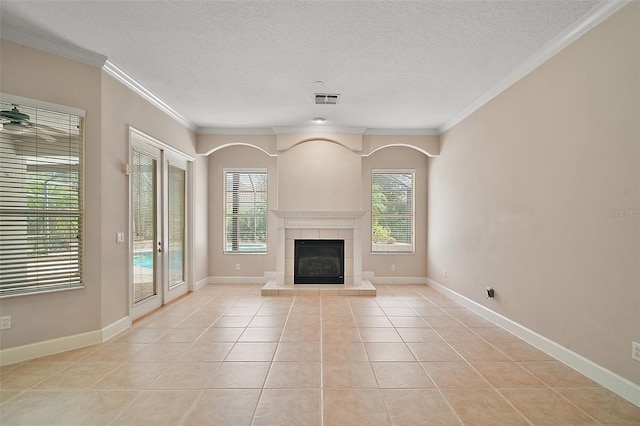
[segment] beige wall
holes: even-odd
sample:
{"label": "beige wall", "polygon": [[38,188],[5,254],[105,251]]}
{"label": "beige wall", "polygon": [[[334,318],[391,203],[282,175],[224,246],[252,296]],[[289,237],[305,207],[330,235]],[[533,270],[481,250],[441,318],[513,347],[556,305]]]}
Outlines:
{"label": "beige wall", "polygon": [[209,259],[208,255],[209,235],[209,205],[208,200],[209,186],[208,182],[209,178],[209,158],[202,156],[197,156],[194,167],[194,192],[193,197],[194,219],[194,245],[193,243],[195,269],[194,273],[195,279],[195,283],[208,284],[207,279],[209,275]]}
{"label": "beige wall", "polygon": [[[291,145],[288,151],[280,152],[277,157],[269,156],[260,149],[242,145],[246,143],[255,143],[258,148],[266,147],[267,137],[245,142],[241,136],[220,138],[226,145],[231,138],[241,145],[226,147],[209,155],[209,178],[208,182],[209,206],[209,272],[212,277],[262,277],[265,272],[276,270],[276,220],[272,214],[269,218],[269,228],[268,255],[241,255],[223,254],[223,192],[222,175],[224,167],[253,168],[268,168],[269,178],[269,209],[297,211],[369,211],[371,200],[371,168],[407,168],[416,170],[416,250],[414,255],[370,255],[370,215],[365,215],[363,221],[363,270],[375,273],[376,277],[426,277],[427,183],[427,156],[415,148],[397,147],[383,148],[384,143],[380,142],[381,149],[366,158],[335,142],[315,140]],[[200,135],[198,139],[201,146],[207,140],[213,140],[212,136]],[[397,144],[397,138],[390,136],[389,143]],[[241,271],[234,270],[237,263],[241,263]],[[395,265],[396,271],[391,271],[391,265]]]}
{"label": "beige wall", "polygon": [[[428,275],[432,279],[636,383],[640,383],[640,363],[631,359],[631,341],[640,341],[640,63],[640,3],[632,2],[441,137],[441,156],[430,160],[429,195]],[[486,301],[484,290],[489,285],[495,288],[497,298]]]}
{"label": "beige wall", "polygon": [[[12,315],[12,329],[1,331],[0,348],[4,349],[98,330],[129,315],[128,266],[128,244],[115,244],[116,231],[128,231],[128,179],[121,171],[122,164],[128,162],[128,124],[133,126],[166,143],[195,156],[195,135],[178,123],[97,68],[7,41],[2,39],[0,49],[0,92],[85,110],[85,242],[84,289],[0,299],[2,315]],[[201,265],[207,262],[205,249],[196,271],[196,280],[206,277]],[[196,216],[201,221],[206,214],[198,210]],[[195,223],[195,227],[206,229],[206,225]]]}
{"label": "beige wall", "polygon": [[[209,276],[230,277],[263,277],[265,272],[275,270],[276,242],[276,223],[271,213],[268,220],[267,238],[268,254],[223,254],[224,240],[224,189],[223,172],[224,168],[266,168],[268,181],[268,209],[272,210],[277,208],[277,197],[278,191],[276,158],[269,156],[259,149],[246,146],[231,146],[217,151],[209,156],[208,171],[208,214],[209,242],[208,246]],[[236,264],[240,264],[240,270],[235,269]]]}
{"label": "beige wall", "polygon": [[[415,169],[415,254],[392,255],[386,254],[371,254],[371,217],[369,213],[363,217],[363,271],[374,272],[376,277],[425,277],[427,269],[427,196],[428,192],[427,171],[428,157],[414,148],[398,147],[382,148],[368,157],[363,157],[362,178],[363,183],[362,210],[371,211],[371,177],[372,169]],[[395,265],[395,271],[391,270],[391,265]]]}
{"label": "beige wall", "polygon": [[278,184],[279,190],[278,209],[288,211],[361,211],[361,201],[362,185],[361,178],[362,162],[360,154],[352,151],[339,143],[323,140],[313,140],[297,144],[278,156]]}
{"label": "beige wall", "polygon": [[69,335],[77,334],[101,328],[101,277],[102,273],[101,244],[102,199],[99,190],[101,186],[101,100],[100,87],[101,73],[100,69],[26,47],[0,39],[0,92],[86,110],[85,131],[86,184],[85,197],[86,212],[85,231],[85,253],[88,267],[84,270],[85,288],[54,293],[0,299],[0,309],[3,315],[12,316],[12,328],[0,331],[0,348],[7,348]]}
{"label": "beige wall", "polygon": [[[102,197],[102,262],[110,266],[102,269],[102,326],[108,325],[129,314],[129,288],[128,269],[129,261],[128,244],[117,244],[114,239],[117,231],[128,233],[129,226],[128,177],[122,173],[122,164],[129,162],[129,125],[191,157],[195,157],[195,134],[146,101],[114,78],[103,72],[102,85],[102,148],[100,160],[102,167],[102,183],[100,192]],[[195,276],[195,281],[204,277]],[[194,225],[200,227],[200,223]]]}

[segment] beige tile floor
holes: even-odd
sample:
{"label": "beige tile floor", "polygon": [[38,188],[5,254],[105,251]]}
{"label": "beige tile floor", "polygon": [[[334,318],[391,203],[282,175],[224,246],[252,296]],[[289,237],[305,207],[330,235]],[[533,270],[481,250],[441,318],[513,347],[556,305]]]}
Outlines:
{"label": "beige tile floor", "polygon": [[211,285],[151,315],[107,343],[7,366],[0,370],[0,425],[346,425],[537,425],[640,424],[640,409],[426,286],[378,286],[378,297],[313,296],[309,297],[261,297],[259,285]]}

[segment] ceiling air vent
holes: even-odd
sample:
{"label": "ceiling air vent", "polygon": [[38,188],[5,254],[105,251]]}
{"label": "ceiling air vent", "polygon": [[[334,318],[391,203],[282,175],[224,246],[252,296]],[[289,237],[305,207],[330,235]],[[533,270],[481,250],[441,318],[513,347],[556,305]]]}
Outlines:
{"label": "ceiling air vent", "polygon": [[338,103],[338,100],[340,95],[338,94],[316,93],[315,94],[315,104],[323,104],[334,105]]}

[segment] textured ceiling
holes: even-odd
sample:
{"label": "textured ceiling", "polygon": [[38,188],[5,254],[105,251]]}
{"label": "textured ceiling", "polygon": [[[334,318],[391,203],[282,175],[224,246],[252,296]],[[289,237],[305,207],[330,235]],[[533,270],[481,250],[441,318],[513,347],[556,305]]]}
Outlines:
{"label": "textured ceiling", "polygon": [[[341,128],[398,129],[406,131],[440,130],[451,120],[503,82],[512,73],[570,29],[589,18],[601,1],[324,1],[160,1],[0,1],[0,34],[10,28],[56,45],[77,47],[103,55],[199,128],[259,128],[312,126],[312,117],[326,117],[325,127]],[[342,94],[338,105],[314,105],[313,92],[333,92]]]}

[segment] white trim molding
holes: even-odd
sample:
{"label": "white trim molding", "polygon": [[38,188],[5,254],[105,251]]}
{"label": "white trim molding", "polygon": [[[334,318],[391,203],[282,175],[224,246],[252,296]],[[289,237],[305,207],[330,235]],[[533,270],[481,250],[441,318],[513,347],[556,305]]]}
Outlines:
{"label": "white trim molding", "polygon": [[440,135],[439,128],[412,129],[404,129],[382,128],[367,128],[363,134],[366,135],[396,136],[436,136]]}
{"label": "white trim molding", "polygon": [[265,284],[270,280],[265,276],[260,277],[258,276],[211,276],[207,279],[209,284]]}
{"label": "white trim molding", "polygon": [[367,128],[362,127],[346,127],[324,126],[275,126],[271,128],[275,134],[309,134],[307,133],[316,134],[356,134],[363,135]]}
{"label": "white trim molding", "polygon": [[481,316],[510,332],[523,340],[584,375],[634,404],[640,407],[640,385],[633,382],[607,369],[555,342],[493,311],[429,278],[426,278],[426,285],[445,295]]}
{"label": "white trim molding", "polygon": [[107,58],[106,56],[90,51],[63,41],[57,40],[51,37],[47,37],[43,35],[36,35],[28,33],[16,27],[10,25],[2,24],[1,38],[20,44],[83,63],[100,68],[104,65]]}
{"label": "white trim molding", "polygon": [[109,60],[107,59],[102,68],[105,72],[146,100],[171,117],[190,130],[195,132],[197,127],[189,120],[174,109],[168,104],[132,77],[125,71]]}
{"label": "white trim molding", "polygon": [[363,272],[363,278],[366,277],[372,284],[377,285],[406,285],[425,284],[425,277],[376,277],[372,271],[367,273]]}
{"label": "white trim molding", "polygon": [[237,128],[217,127],[198,127],[195,132],[201,135],[276,135],[275,131],[270,127],[241,127]]}
{"label": "white trim molding", "polygon": [[205,287],[210,283],[210,278],[208,277],[206,277],[194,283],[193,291],[197,291]]}
{"label": "white trim molding", "polygon": [[462,121],[534,70],[555,55],[627,4],[630,0],[613,0],[601,2],[587,15],[552,40],[536,53],[530,57],[521,65],[508,75],[495,86],[451,119],[442,125],[438,130],[439,135],[444,133]]}
{"label": "white trim molding", "polygon": [[129,316],[126,316],[106,326],[101,329],[101,338],[102,342],[106,341],[114,337],[127,329],[131,326],[131,320]]}
{"label": "white trim molding", "polygon": [[12,364],[54,354],[98,344],[103,342],[113,337],[129,328],[131,324],[130,318],[126,316],[98,330],[43,341],[16,347],[5,349],[0,352],[0,366]]}
{"label": "white trim molding", "polygon": [[195,161],[195,157],[184,152],[155,138],[136,128],[132,126],[129,126],[129,140],[131,145],[131,137],[135,135],[136,136],[144,140],[144,142],[148,143],[164,151],[177,155],[186,161],[191,162]]}

